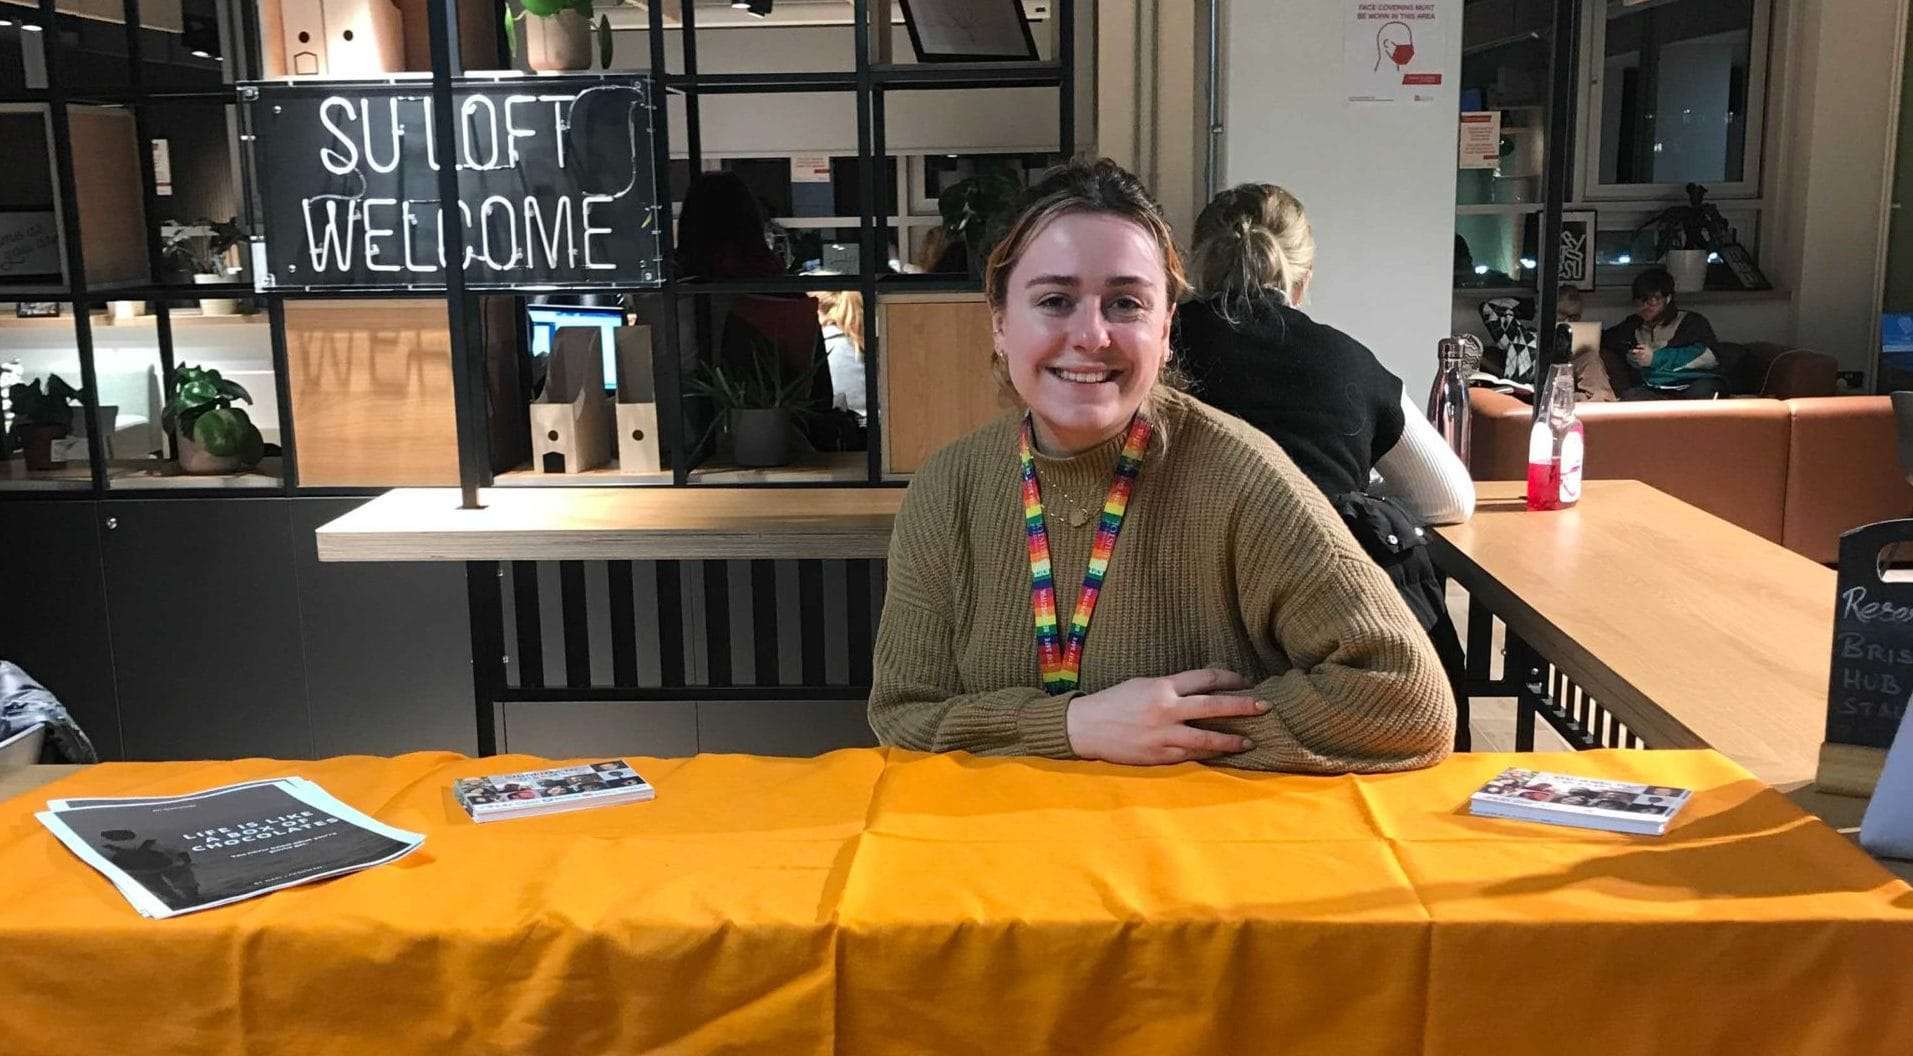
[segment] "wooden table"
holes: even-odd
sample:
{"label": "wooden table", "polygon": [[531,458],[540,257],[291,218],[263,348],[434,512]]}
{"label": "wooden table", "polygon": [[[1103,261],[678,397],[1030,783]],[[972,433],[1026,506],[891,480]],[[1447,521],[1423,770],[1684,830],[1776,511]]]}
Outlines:
{"label": "wooden table", "polygon": [[[1782,790],[1811,782],[1824,732],[1836,573],[1800,555],[1636,481],[1589,481],[1578,507],[1562,512],[1528,512],[1521,482],[1481,482],[1476,515],[1468,523],[1438,529],[1434,548],[1439,565],[1509,628],[1511,672],[1524,644],[1557,667],[1651,748],[1712,747]],[[1556,707],[1545,685],[1529,701]]]}
{"label": "wooden table", "polygon": [[876,559],[886,557],[892,524],[903,499],[903,488],[696,488],[494,488],[481,491],[482,510],[463,510],[457,489],[397,488],[317,529],[317,554],[322,561],[680,560],[774,558]]}

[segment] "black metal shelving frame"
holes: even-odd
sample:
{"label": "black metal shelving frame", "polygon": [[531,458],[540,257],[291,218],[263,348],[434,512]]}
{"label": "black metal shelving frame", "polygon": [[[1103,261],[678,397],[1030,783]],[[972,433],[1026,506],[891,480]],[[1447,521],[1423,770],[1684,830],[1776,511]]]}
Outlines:
{"label": "black metal shelving frame", "polygon": [[[127,28],[128,77],[125,86],[79,87],[55,33],[46,33],[47,89],[6,94],[0,101],[44,105],[49,112],[67,272],[65,285],[32,292],[33,299],[55,300],[72,310],[75,346],[85,388],[96,391],[93,325],[87,306],[113,300],[151,300],[163,393],[170,398],[176,366],[171,301],[232,294],[258,300],[268,320],[283,452],[278,487],[176,487],[159,490],[116,488],[109,483],[103,443],[90,443],[90,487],[0,489],[0,499],[207,498],[372,495],[383,487],[307,487],[300,484],[289,386],[284,301],[303,298],[444,298],[451,339],[460,490],[464,505],[476,506],[480,489],[493,485],[485,352],[477,338],[478,298],[500,294],[467,289],[462,276],[449,272],[446,290],[255,292],[250,285],[120,284],[89,286],[80,235],[68,115],[72,104],[128,106],[135,118],[142,198],[147,212],[148,261],[153,275],[163,275],[158,223],[160,204],[150,150],[152,110],[172,103],[239,105],[242,81],[256,79],[263,68],[258,11],[254,0],[232,0],[222,12],[238,50],[224,65],[230,81],[213,88],[154,89],[147,86],[138,28]],[[693,173],[702,168],[703,154],[698,102],[702,95],[844,92],[856,99],[860,267],[855,275],[685,282],[672,269],[670,225],[663,225],[663,286],[592,292],[630,292],[659,298],[655,366],[661,428],[671,437],[684,436],[677,316],[706,295],[799,293],[817,289],[857,289],[865,300],[867,463],[864,479],[834,484],[894,485],[882,472],[883,411],[878,396],[878,302],[883,293],[978,290],[969,276],[889,275],[879,271],[892,212],[876,183],[890,161],[884,134],[885,99],[894,92],[1029,87],[1055,88],[1059,107],[1058,156],[1075,154],[1075,3],[1061,0],[1050,8],[1057,25],[1055,57],[1045,61],[911,64],[874,61],[871,0],[853,0],[855,65],[844,72],[703,73],[698,69],[696,12],[693,0],[679,0],[679,25],[665,25],[665,3],[648,4],[650,64],[659,93],[654,132],[654,159],[660,189],[673,159],[664,96],[675,93],[685,100],[684,150]],[[432,63],[430,86],[437,136],[450,134],[452,86],[468,66],[459,52],[457,0],[429,0],[427,17]],[[254,220],[257,198],[248,150],[237,159],[244,213]],[[695,487],[685,441],[672,444],[672,485]],[[507,42],[500,37],[497,52],[472,66],[493,69],[511,65]],[[60,23],[54,0],[39,0],[39,18],[50,29]],[[140,26],[140,0],[122,0],[126,28]],[[679,72],[671,72],[667,32],[679,33]],[[738,487],[816,487],[819,481],[768,481]],[[84,409],[89,436],[98,436],[97,400]],[[440,194],[456,196],[456,173],[442,172]]]}

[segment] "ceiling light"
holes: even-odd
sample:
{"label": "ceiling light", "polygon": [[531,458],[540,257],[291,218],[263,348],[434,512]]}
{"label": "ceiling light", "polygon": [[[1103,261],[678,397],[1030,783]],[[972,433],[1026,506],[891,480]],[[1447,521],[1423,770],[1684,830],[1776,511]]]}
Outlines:
{"label": "ceiling light", "polygon": [[37,24],[31,23],[23,23],[21,27],[23,31],[36,32],[43,32],[43,27]]}
{"label": "ceiling light", "polygon": [[1476,275],[1486,275],[1489,270],[1488,266],[1484,264],[1476,264],[1473,270]]}
{"label": "ceiling light", "polygon": [[0,18],[0,28],[6,28],[11,27],[15,24],[10,19]]}
{"label": "ceiling light", "polygon": [[198,49],[194,49],[189,53],[194,57],[202,59],[207,59],[212,58],[210,54],[204,50]]}

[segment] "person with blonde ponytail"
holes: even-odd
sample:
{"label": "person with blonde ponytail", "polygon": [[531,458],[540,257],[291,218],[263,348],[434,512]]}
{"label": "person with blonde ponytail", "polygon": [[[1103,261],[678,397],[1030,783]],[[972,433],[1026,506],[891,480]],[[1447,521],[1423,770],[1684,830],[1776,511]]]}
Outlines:
{"label": "person with blonde ponytail", "polygon": [[1179,309],[1174,344],[1194,396],[1244,420],[1274,439],[1333,504],[1364,549],[1386,570],[1448,663],[1458,662],[1459,643],[1446,613],[1443,585],[1426,550],[1424,525],[1461,522],[1472,514],[1475,497],[1470,474],[1403,390],[1403,384],[1368,348],[1344,332],[1315,321],[1302,310],[1316,266],[1316,242],[1303,205],[1292,193],[1271,183],[1248,183],[1220,192],[1199,215],[1191,258],[1196,298]]}

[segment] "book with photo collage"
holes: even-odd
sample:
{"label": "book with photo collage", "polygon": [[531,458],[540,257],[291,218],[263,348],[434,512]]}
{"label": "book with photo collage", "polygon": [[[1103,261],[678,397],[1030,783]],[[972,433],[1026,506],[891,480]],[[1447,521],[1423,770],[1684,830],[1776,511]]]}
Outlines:
{"label": "book with photo collage", "polygon": [[453,791],[461,807],[476,822],[564,812],[649,800],[655,797],[655,790],[623,759],[500,775],[466,778],[455,780]]}
{"label": "book with photo collage", "polygon": [[1643,835],[1661,835],[1691,797],[1691,790],[1669,786],[1636,784],[1509,767],[1471,796],[1470,814]]}

